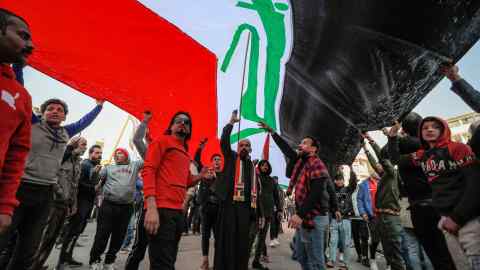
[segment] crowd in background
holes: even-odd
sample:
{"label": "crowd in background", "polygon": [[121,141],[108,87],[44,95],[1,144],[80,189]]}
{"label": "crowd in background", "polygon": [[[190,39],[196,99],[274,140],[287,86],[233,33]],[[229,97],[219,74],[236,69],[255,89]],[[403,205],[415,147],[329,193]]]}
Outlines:
{"label": "crowd in background", "polygon": [[[399,270],[410,269],[480,269],[480,199],[478,195],[480,171],[478,159],[480,130],[475,122],[471,128],[472,139],[468,145],[452,141],[449,127],[443,119],[411,113],[383,131],[389,142],[381,149],[365,131],[359,131],[372,171],[368,179],[358,179],[350,164],[348,185],[340,167],[324,163],[320,157],[322,152],[321,142],[307,134],[295,148],[264,122],[258,125],[270,134],[284,155],[287,162],[286,176],[289,180],[288,190],[282,191],[268,159],[256,160],[251,155],[253,146],[248,139],[240,140],[234,150],[230,140],[233,127],[240,121],[237,110],[233,112],[221,135],[221,152],[208,157],[209,164],[202,164],[202,151],[208,141],[202,140],[193,159],[189,153],[189,143],[193,130],[193,121],[188,112],[180,111],[174,114],[164,133],[156,139],[149,136],[148,125],[154,116],[147,111],[134,135],[134,144],[141,158],[133,161],[129,151],[122,148],[114,149],[114,163],[101,164],[103,148],[98,145],[88,146],[88,140],[78,135],[90,125],[101,112],[104,101],[98,100],[91,111],[75,123],[63,124],[70,109],[65,102],[55,98],[45,101],[40,107],[40,115],[33,114],[30,95],[22,85],[22,68],[34,48],[28,24],[24,19],[6,10],[0,9],[0,112],[4,117],[0,127],[0,259],[0,270],[46,269],[45,263],[55,245],[61,246],[56,270],[83,265],[74,258],[75,245],[96,208],[96,229],[88,263],[91,269],[116,269],[115,263],[118,253],[122,250],[129,253],[125,269],[138,269],[148,250],[150,269],[174,269],[181,237],[190,233],[201,234],[202,260],[200,268],[205,270],[212,266],[217,270],[267,269],[270,262],[269,249],[279,245],[279,235],[286,225],[296,231],[291,244],[293,259],[297,260],[303,270],[317,270],[336,267],[350,269],[354,259],[373,270],[378,269],[377,258],[382,253],[389,269]],[[480,111],[480,94],[459,76],[457,67],[449,65],[440,70],[452,81],[452,89],[475,111]],[[214,262],[209,262],[210,240],[214,237]],[[81,158],[88,149],[88,159]]]}

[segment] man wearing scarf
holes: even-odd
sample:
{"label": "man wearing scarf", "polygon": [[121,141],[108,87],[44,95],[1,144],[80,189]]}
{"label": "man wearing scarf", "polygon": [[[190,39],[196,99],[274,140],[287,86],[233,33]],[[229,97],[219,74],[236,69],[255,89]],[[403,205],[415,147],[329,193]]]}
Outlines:
{"label": "man wearing scarf", "polygon": [[236,111],[233,111],[230,121],[223,130],[221,138],[221,148],[224,159],[224,181],[217,182],[216,192],[220,202],[219,217],[217,225],[218,231],[215,243],[215,249],[214,270],[247,270],[250,250],[249,243],[249,235],[251,226],[255,222],[257,213],[261,217],[261,212],[257,205],[257,192],[259,188],[258,182],[256,177],[255,168],[250,156],[251,151],[251,144],[249,140],[243,140],[238,143],[238,152],[233,151],[231,148],[230,136],[235,123],[240,122]]}

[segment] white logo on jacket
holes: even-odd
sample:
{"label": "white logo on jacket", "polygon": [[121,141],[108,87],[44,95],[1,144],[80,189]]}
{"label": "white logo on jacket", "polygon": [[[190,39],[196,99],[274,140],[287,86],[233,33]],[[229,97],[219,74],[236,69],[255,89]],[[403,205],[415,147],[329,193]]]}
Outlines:
{"label": "white logo on jacket", "polygon": [[2,100],[6,103],[14,110],[16,110],[15,102],[18,97],[19,97],[19,93],[15,93],[17,94],[14,96],[9,92],[5,90],[2,90],[1,97]]}

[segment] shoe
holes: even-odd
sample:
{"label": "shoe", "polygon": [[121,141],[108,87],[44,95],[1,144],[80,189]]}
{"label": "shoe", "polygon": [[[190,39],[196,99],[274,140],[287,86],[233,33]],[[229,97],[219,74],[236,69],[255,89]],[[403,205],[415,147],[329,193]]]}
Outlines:
{"label": "shoe", "polygon": [[274,248],[276,244],[275,244],[274,240],[272,240],[269,245],[269,246],[273,248],[273,246]]}
{"label": "shoe", "polygon": [[334,268],[334,264],[330,261],[329,260],[326,264],[326,267],[329,268]]}
{"label": "shoe", "polygon": [[83,266],[83,263],[77,261],[72,258],[68,260],[67,259],[66,263],[69,267],[73,268],[75,267],[79,267]]}
{"label": "shoe", "polygon": [[278,239],[275,239],[273,240],[276,246],[280,245],[280,243]]}
{"label": "shoe", "polygon": [[369,259],[364,257],[362,260],[362,265],[366,267],[370,267],[370,263]]}
{"label": "shoe", "polygon": [[339,261],[342,262],[344,262],[344,254],[342,253],[340,253],[339,257]]}
{"label": "shoe", "polygon": [[375,259],[371,259],[373,260],[370,260],[370,270],[378,270],[378,266]]}
{"label": "shoe", "polygon": [[88,269],[93,270],[102,270],[102,266],[100,262],[96,262],[92,264],[90,264],[90,268]]}
{"label": "shoe", "polygon": [[265,270],[269,270],[268,267],[263,266],[260,262],[256,261],[253,261],[252,264],[252,268],[255,269]]}
{"label": "shoe", "polygon": [[115,270],[115,269],[113,262],[112,264],[104,264],[103,266],[103,270]]}

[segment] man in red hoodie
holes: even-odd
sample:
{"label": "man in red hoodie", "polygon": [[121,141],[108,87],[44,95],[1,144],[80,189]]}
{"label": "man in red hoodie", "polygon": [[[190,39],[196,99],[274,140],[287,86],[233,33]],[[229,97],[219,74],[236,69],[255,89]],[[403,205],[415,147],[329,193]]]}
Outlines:
{"label": "man in red hoodie", "polygon": [[465,269],[457,266],[463,261],[462,251],[464,252],[474,270],[480,269],[480,197],[478,196],[480,172],[480,166],[469,146],[461,143],[453,142],[451,138],[451,133],[447,123],[442,119],[434,117],[427,117],[422,122],[420,126],[421,141],[422,145],[421,149],[411,156],[412,164],[421,167],[432,187],[432,204],[442,217],[438,225],[446,234],[447,244],[458,269]]}
{"label": "man in red hoodie", "polygon": [[213,173],[205,167],[198,176],[193,176],[190,171],[191,160],[187,144],[191,137],[192,123],[190,115],[185,112],[178,112],[173,117],[165,134],[149,144],[144,164],[142,175],[144,182],[144,192],[146,212],[144,225],[147,232],[150,236],[149,251],[151,270],[163,269],[173,269],[178,251],[178,246],[184,227],[183,202],[188,188],[195,185],[201,178],[213,178]]}
{"label": "man in red hoodie", "polygon": [[0,115],[2,115],[2,120],[0,124],[0,235],[4,232],[11,223],[11,218],[14,209],[18,204],[15,194],[19,185],[29,151],[31,142],[31,114],[32,112],[31,97],[25,88],[17,82],[13,71],[10,64],[25,64],[27,57],[33,52],[33,46],[30,31],[27,23],[23,18],[4,9],[0,9]]}

